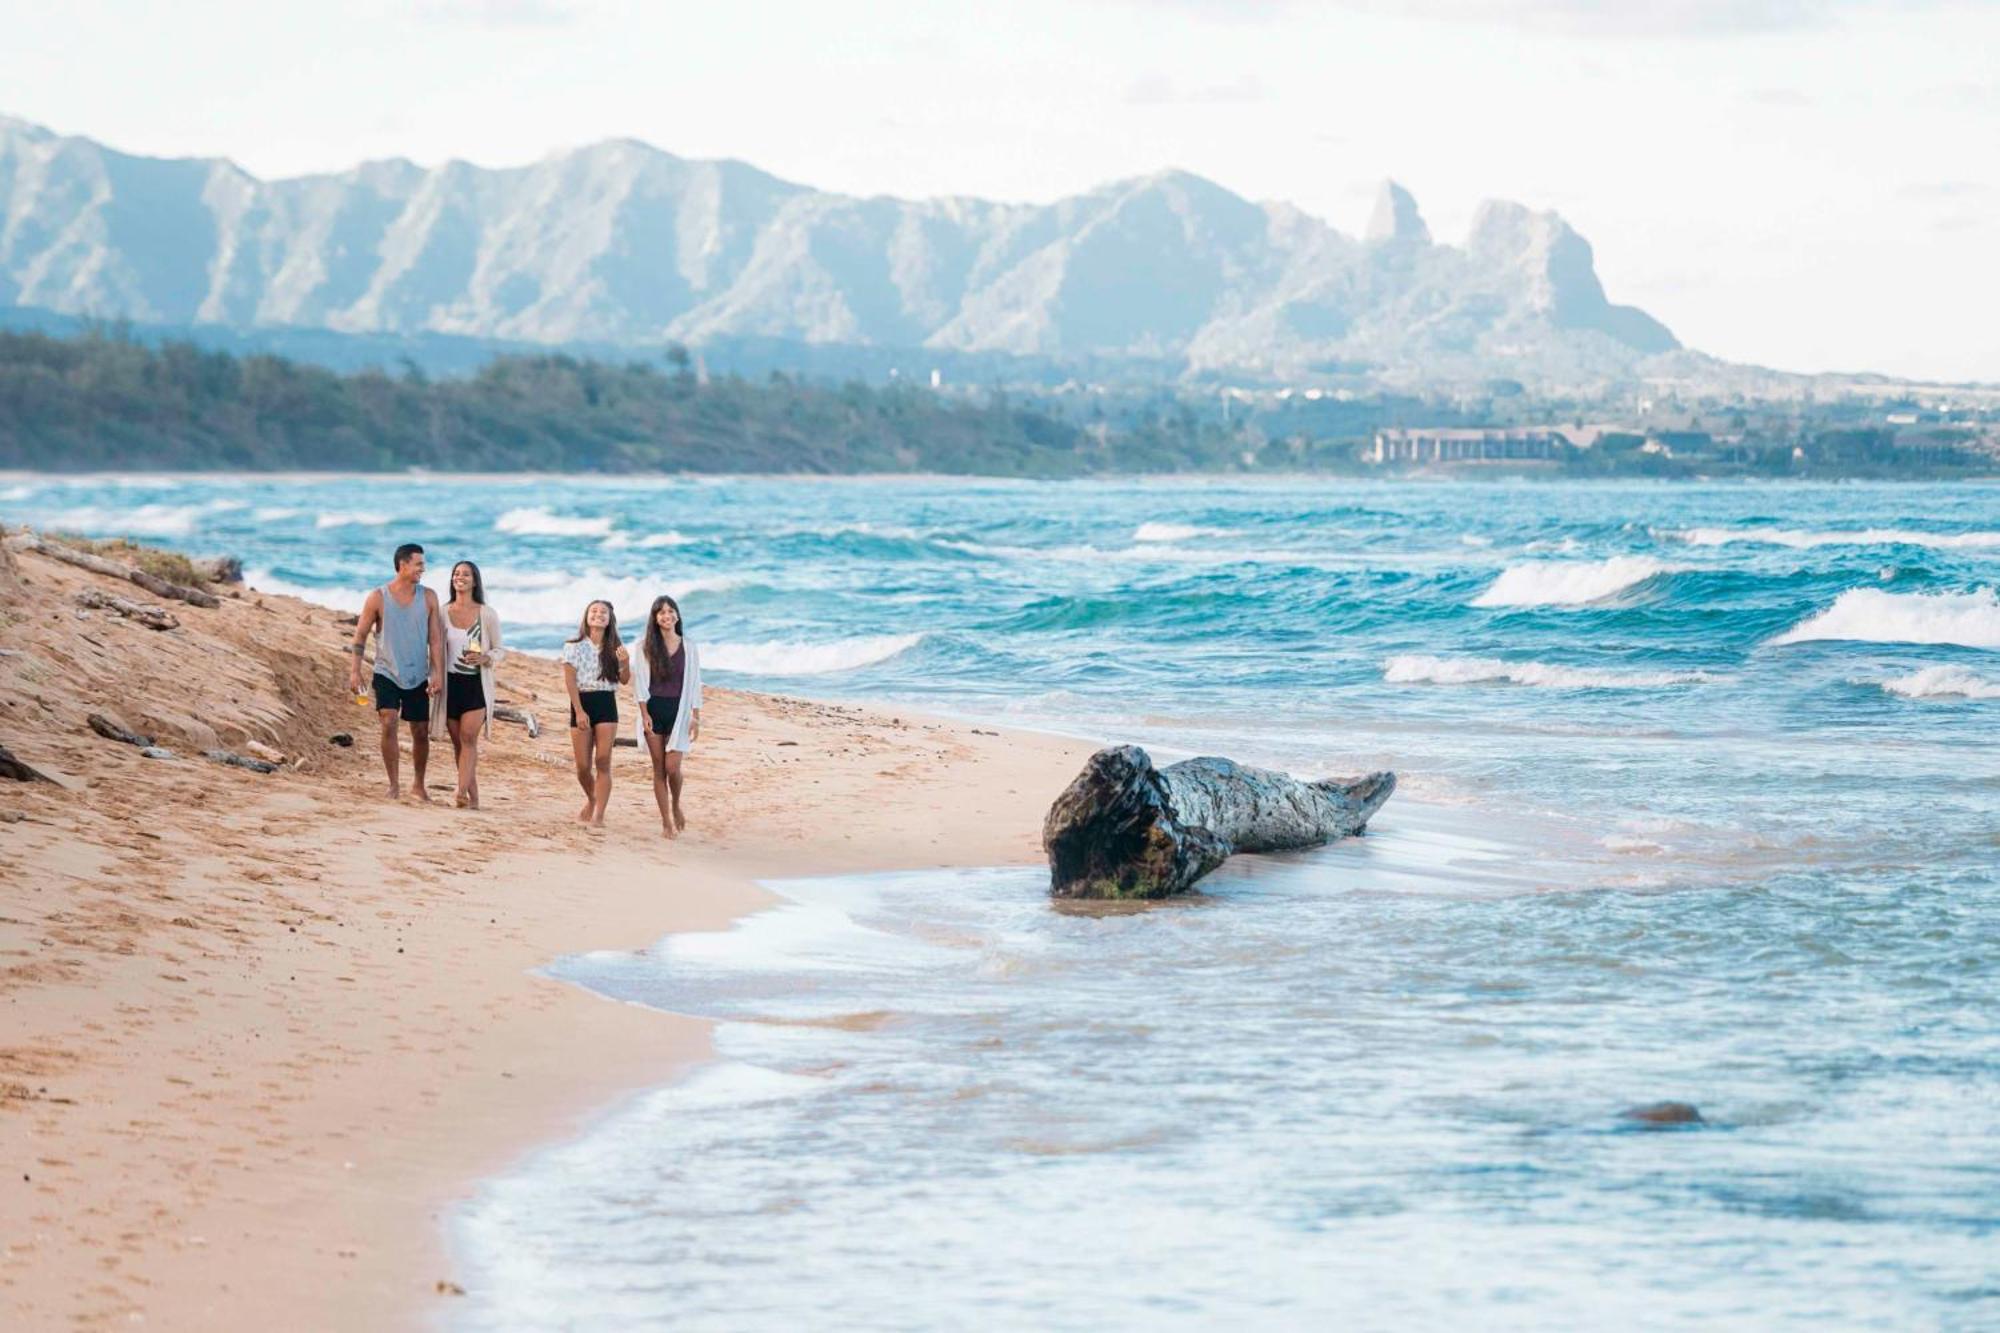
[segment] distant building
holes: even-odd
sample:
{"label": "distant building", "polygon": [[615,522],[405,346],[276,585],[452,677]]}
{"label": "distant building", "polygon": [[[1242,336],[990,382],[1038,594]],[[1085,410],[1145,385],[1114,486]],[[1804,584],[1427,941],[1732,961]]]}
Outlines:
{"label": "distant building", "polygon": [[[1599,432],[1595,429],[1573,432],[1560,428],[1540,428],[1434,429],[1384,429],[1377,432],[1367,460],[1373,463],[1433,463],[1556,460],[1573,447],[1589,447]],[[1573,440],[1572,434],[1584,437]]]}

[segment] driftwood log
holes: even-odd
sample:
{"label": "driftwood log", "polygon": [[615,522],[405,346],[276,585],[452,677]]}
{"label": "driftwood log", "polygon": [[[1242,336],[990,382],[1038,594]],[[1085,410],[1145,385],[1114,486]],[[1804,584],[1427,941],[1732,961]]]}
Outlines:
{"label": "driftwood log", "polygon": [[512,705],[500,704],[493,709],[493,715],[496,720],[517,723],[525,727],[531,739],[538,738],[541,730],[538,719],[533,712]]}
{"label": "driftwood log", "polygon": [[178,628],[180,622],[161,606],[138,603],[91,587],[77,592],[74,601],[79,607],[106,610],[155,630],[164,631]]}
{"label": "driftwood log", "polygon": [[8,543],[13,549],[33,552],[105,576],[130,582],[154,594],[208,609],[220,607],[220,599],[206,591],[174,583],[132,566],[30,534],[9,537]]}
{"label": "driftwood log", "polygon": [[1278,772],[1241,766],[1224,758],[1202,757],[1156,769],[1143,748],[1124,746],[1098,751],[1052,806],[1045,821],[1042,841],[1050,862],[1052,896],[1082,899],[1150,899],[1182,893],[1234,853],[1306,849],[1358,833],[1395,789],[1394,773],[1378,772],[1352,782],[1304,782]]}

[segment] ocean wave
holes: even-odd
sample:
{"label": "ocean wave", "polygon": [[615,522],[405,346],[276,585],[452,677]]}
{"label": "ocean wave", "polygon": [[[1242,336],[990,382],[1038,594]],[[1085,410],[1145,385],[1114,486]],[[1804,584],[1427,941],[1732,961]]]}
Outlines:
{"label": "ocean wave", "polygon": [[1932,698],[1961,697],[1969,699],[2000,699],[2000,683],[1986,680],[1965,667],[1945,665],[1921,669],[1909,675],[1879,682],[1885,692],[1909,698]]}
{"label": "ocean wave", "polygon": [[1939,533],[1897,528],[1876,528],[1853,530],[1813,530],[1767,527],[1732,528],[1699,527],[1661,531],[1658,535],[1698,546],[1718,546],[1732,544],[1758,544],[1803,549],[1837,545],[1903,545],[1942,549],[1975,549],[2000,548],[2000,532]]}
{"label": "ocean wave", "polygon": [[296,507],[276,506],[266,506],[254,510],[252,517],[257,523],[271,523],[297,516],[302,511]]}
{"label": "ocean wave", "polygon": [[536,506],[510,509],[501,514],[494,522],[495,531],[512,535],[574,537],[605,537],[610,535],[615,524],[614,518],[600,516],[594,517],[555,514],[546,507]]}
{"label": "ocean wave", "polygon": [[386,525],[392,521],[392,515],[377,512],[358,511],[354,512],[338,512],[321,514],[315,521],[315,528],[323,530],[351,526],[377,527]]}
{"label": "ocean wave", "polygon": [[658,549],[694,544],[697,539],[672,530],[635,537],[615,531],[604,538],[602,545],[605,549]]}
{"label": "ocean wave", "polygon": [[1886,643],[1952,644],[1978,648],[2000,648],[2000,600],[1990,586],[1966,593],[1895,594],[1872,588],[1854,588],[1842,593],[1831,606],[1771,640],[1772,645],[1829,640]]}
{"label": "ocean wave", "polygon": [[1581,606],[1601,601],[1649,579],[1680,568],[1643,556],[1619,556],[1596,562],[1537,562],[1508,566],[1488,589],[1470,603],[1478,607],[1556,606]]}
{"label": "ocean wave", "polygon": [[0,502],[16,502],[27,499],[36,493],[36,488],[25,485],[14,485],[0,491]]}
{"label": "ocean wave", "polygon": [[828,674],[849,671],[884,662],[916,646],[925,636],[919,632],[911,634],[868,636],[818,643],[778,640],[737,644],[719,643],[701,648],[703,668],[766,676],[795,676]]}
{"label": "ocean wave", "polygon": [[234,500],[216,500],[203,503],[176,505],[149,502],[132,508],[85,506],[56,512],[48,516],[41,526],[50,531],[96,535],[142,537],[178,537],[192,534],[205,516],[244,508],[243,502]]}
{"label": "ocean wave", "polygon": [[1232,530],[1224,528],[1161,522],[1144,522],[1135,529],[1132,540],[1139,543],[1171,543],[1204,537],[1232,535]]}
{"label": "ocean wave", "polygon": [[1452,685],[1487,683],[1506,683],[1532,687],[1565,689],[1647,689],[1708,682],[1714,678],[1703,671],[1627,672],[1600,670],[1534,662],[1513,662],[1479,657],[1449,658],[1415,654],[1393,656],[1384,663],[1384,680],[1391,683],[1428,683]]}

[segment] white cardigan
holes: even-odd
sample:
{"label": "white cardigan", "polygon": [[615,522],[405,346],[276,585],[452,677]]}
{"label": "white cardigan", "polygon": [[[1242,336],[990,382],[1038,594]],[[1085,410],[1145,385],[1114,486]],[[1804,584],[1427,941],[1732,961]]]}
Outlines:
{"label": "white cardigan", "polygon": [[[502,644],[499,617],[490,605],[482,604],[480,610],[483,643],[485,651],[479,671],[486,705],[482,726],[482,737],[490,740],[494,716],[495,694],[494,669],[507,653]],[[435,736],[446,735],[448,691],[433,697],[431,709],[431,733]],[[440,613],[449,628],[449,619],[446,609],[450,599],[440,599]],[[447,660],[447,673],[451,664]]]}
{"label": "white cardigan", "polygon": [[[683,637],[684,655],[683,690],[672,733],[667,739],[667,748],[685,753],[691,749],[689,730],[691,715],[702,707],[702,690],[698,651],[693,641]],[[641,634],[630,655],[631,683],[636,705],[635,736],[640,746],[644,748],[650,675],[645,649],[647,636]]]}

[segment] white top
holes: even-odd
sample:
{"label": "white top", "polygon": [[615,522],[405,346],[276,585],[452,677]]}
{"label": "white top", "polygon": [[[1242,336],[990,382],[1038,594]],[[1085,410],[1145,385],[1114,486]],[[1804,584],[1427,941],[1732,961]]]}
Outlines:
{"label": "white top", "polygon": [[473,631],[469,629],[460,629],[450,623],[447,617],[446,629],[447,635],[447,659],[450,671],[460,674],[477,674],[477,669],[463,662],[463,658],[467,645],[472,637]]}
{"label": "white top", "polygon": [[614,680],[607,680],[602,674],[600,649],[587,638],[566,642],[561,652],[561,660],[575,669],[578,691],[615,691],[619,684]]}

